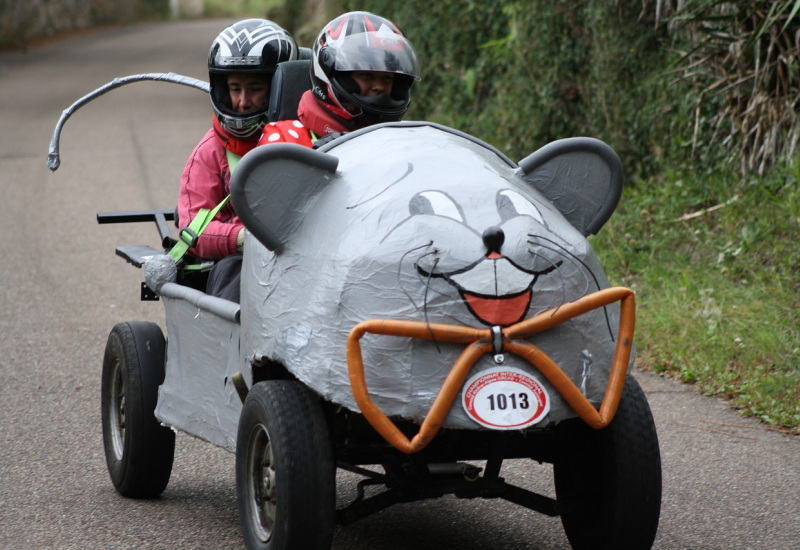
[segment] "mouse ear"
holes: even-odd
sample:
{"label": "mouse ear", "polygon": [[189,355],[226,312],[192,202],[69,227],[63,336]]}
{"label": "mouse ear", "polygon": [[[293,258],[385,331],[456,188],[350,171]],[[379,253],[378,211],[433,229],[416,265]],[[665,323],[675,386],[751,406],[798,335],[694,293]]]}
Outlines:
{"label": "mouse ear", "polygon": [[618,203],[622,192],[623,172],[619,157],[606,143],[593,138],[577,137],[554,141],[528,156],[519,162],[520,176],[546,196],[571,224],[585,236],[597,233],[610,217]]}
{"label": "mouse ear", "polygon": [[236,167],[231,182],[231,200],[235,211],[247,229],[263,244],[272,251],[278,250],[287,240],[299,225],[319,194],[334,177],[339,161],[337,157],[296,144],[278,143],[258,147],[244,155]]}

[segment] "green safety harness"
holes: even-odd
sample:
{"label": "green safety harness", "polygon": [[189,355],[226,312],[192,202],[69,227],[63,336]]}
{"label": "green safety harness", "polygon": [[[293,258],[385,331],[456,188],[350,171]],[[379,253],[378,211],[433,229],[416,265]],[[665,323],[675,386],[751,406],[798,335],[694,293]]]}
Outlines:
{"label": "green safety harness", "polygon": [[[214,209],[200,209],[195,217],[189,225],[182,228],[179,233],[178,240],[168,254],[177,264],[191,247],[195,246],[199,237],[211,221],[215,218],[219,211],[227,205],[230,199],[230,195],[227,195]],[[226,149],[226,153],[230,172],[232,175],[241,157]],[[199,264],[184,264],[183,270],[201,270],[208,266],[204,263]],[[314,132],[309,130],[313,142],[316,142],[318,138]]]}
{"label": "green safety harness", "polygon": [[[212,209],[200,209],[195,217],[188,226],[183,227],[179,232],[177,241],[168,254],[177,264],[191,247],[195,246],[199,237],[211,221],[215,218],[219,211],[227,205],[230,200],[230,195],[227,195],[217,206]],[[226,150],[230,173],[232,174],[236,167],[241,157],[228,150]],[[184,264],[183,270],[200,270],[207,266],[203,264]]]}

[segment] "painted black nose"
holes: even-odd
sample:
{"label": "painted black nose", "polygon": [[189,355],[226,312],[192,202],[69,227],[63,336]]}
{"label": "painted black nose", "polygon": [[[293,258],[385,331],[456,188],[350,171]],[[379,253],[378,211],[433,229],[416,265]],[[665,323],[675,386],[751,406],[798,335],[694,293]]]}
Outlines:
{"label": "painted black nose", "polygon": [[499,253],[505,238],[504,232],[499,227],[493,226],[488,228],[483,232],[482,239],[485,246],[488,252],[495,252]]}

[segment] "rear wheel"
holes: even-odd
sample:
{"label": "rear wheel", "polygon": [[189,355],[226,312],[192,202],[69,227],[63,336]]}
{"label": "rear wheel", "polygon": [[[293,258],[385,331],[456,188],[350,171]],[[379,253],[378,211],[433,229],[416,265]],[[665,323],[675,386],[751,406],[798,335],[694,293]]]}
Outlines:
{"label": "rear wheel", "polygon": [[570,421],[559,427],[562,454],[554,464],[555,487],[565,533],[574,549],[619,549],[634,550],[651,548],[657,532],[661,502],[661,465],[658,439],[652,415],[644,394],[636,380],[629,376],[626,380],[622,397],[614,420],[603,430],[594,430],[578,419]]}
{"label": "rear wheel", "polygon": [[104,356],[101,395],[103,440],[108,471],[116,489],[123,497],[152,498],[161,494],[168,484],[174,457],[175,435],[172,430],[161,425],[154,415],[159,388],[165,377],[165,341],[159,325],[147,322],[118,323],[112,330],[108,338]]}
{"label": "rear wheel", "polygon": [[321,550],[330,548],[334,525],[335,501],[335,469],[329,434],[322,409],[315,395],[297,381],[271,380],[255,384],[248,393],[240,418],[237,438],[236,467],[237,501],[246,545],[248,549],[282,550],[300,549]]}

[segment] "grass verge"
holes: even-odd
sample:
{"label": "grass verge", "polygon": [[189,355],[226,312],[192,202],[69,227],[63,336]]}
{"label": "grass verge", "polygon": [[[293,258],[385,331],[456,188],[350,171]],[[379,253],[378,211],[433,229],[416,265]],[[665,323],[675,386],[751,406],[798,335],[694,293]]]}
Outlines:
{"label": "grass verge", "polygon": [[636,291],[638,308],[636,342],[641,366],[694,385],[705,394],[727,397],[744,415],[756,417],[775,428],[800,434],[800,276],[800,163],[776,170],[768,177],[741,183],[734,174],[712,173],[696,176],[688,186],[680,174],[671,174],[626,190],[616,214],[592,242],[613,284],[627,285]]}

